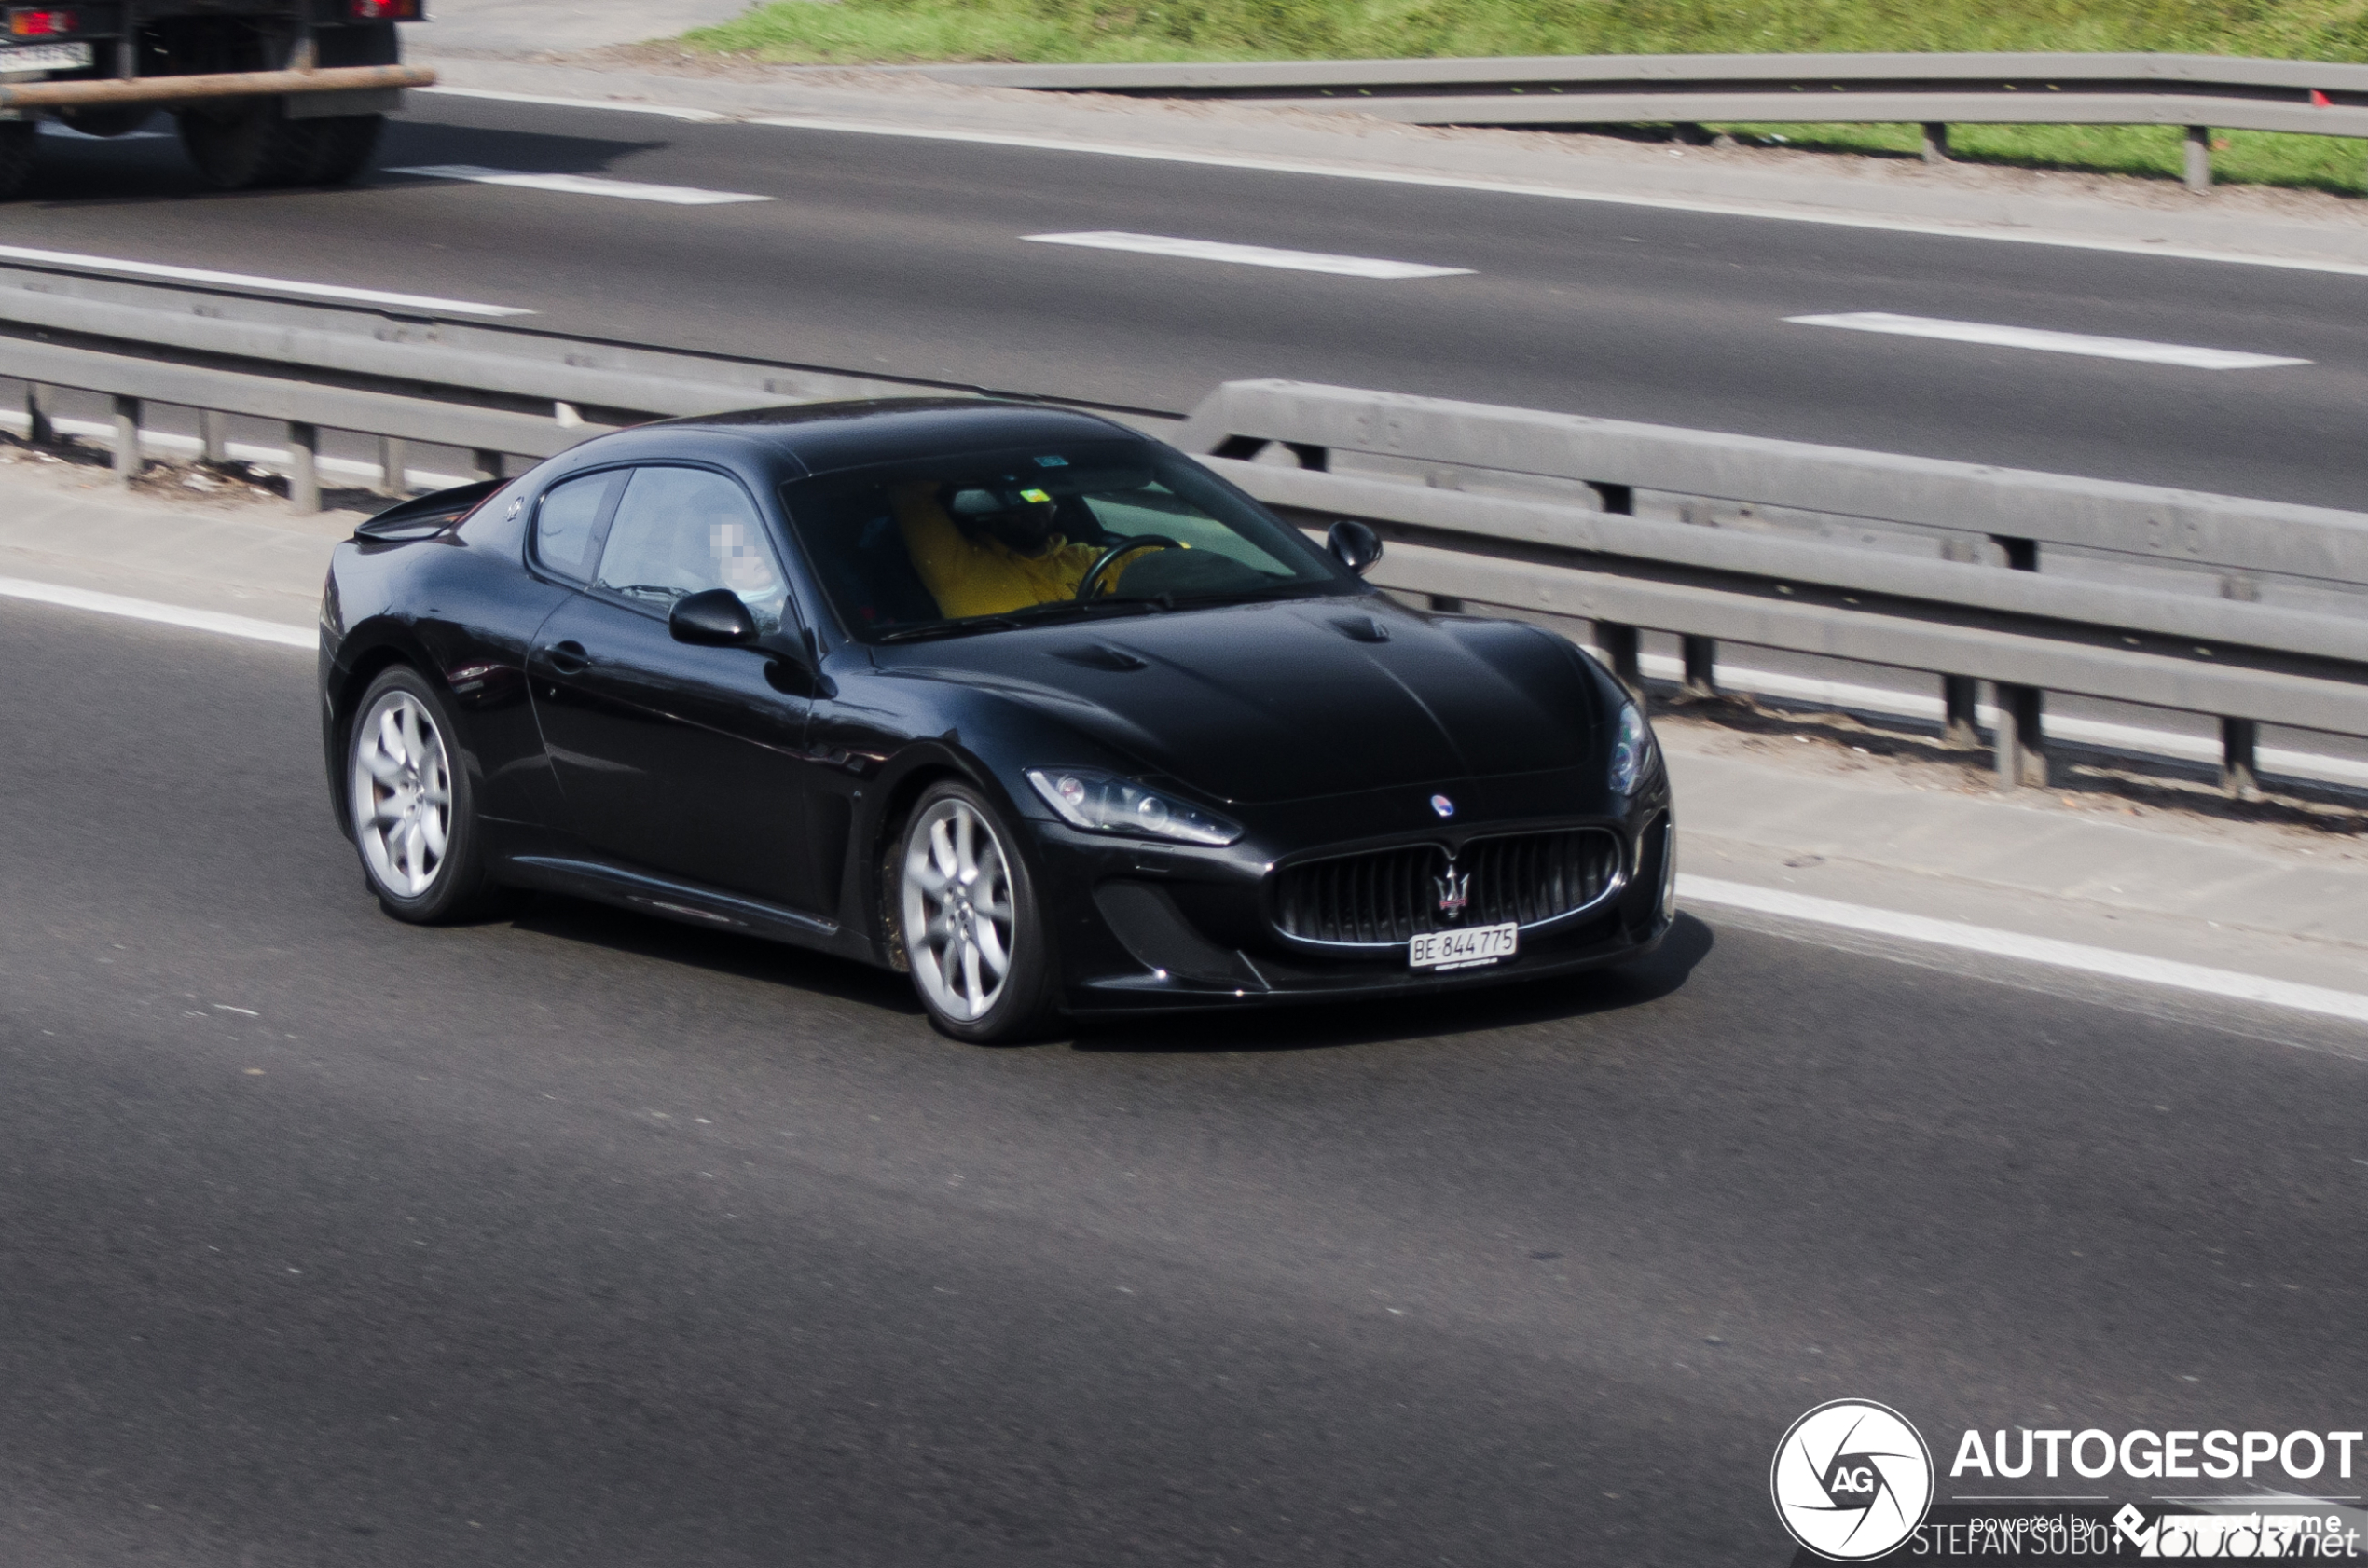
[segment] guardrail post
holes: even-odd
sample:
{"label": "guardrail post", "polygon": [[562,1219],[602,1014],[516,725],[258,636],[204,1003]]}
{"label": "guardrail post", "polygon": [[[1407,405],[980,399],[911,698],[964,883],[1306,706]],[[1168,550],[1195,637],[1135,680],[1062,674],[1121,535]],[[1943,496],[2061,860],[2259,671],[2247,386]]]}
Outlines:
{"label": "guardrail post", "polygon": [[2183,183],[2190,192],[2200,195],[2210,191],[2213,178],[2210,158],[2210,128],[2203,126],[2190,126],[2185,129]]}
{"label": "guardrail post", "polygon": [[473,451],[473,462],[475,470],[480,477],[497,479],[504,476],[503,454],[496,450],[481,448]]}
{"label": "guardrail post", "polygon": [[117,394],[112,398],[114,434],[113,466],[117,482],[129,486],[138,475],[143,468],[138,436],[143,406],[139,398]]}
{"label": "guardrail post", "polygon": [[[1998,718],[1994,749],[1997,790],[2004,793],[2027,784],[2044,786],[2049,781],[2044,737],[2042,692],[2038,688],[2000,683],[1994,685]],[[2038,571],[2039,547],[2037,540],[1992,535],[2011,571]]]}
{"label": "guardrail post", "polygon": [[227,461],[227,414],[219,410],[202,409],[198,412],[202,461],[209,465],[221,465]]}
{"label": "guardrail post", "polygon": [[1599,621],[1593,626],[1595,640],[1615,677],[1641,699],[1643,691],[1639,632],[1636,626]]}
{"label": "guardrail post", "polygon": [[1941,677],[1944,707],[1944,744],[1954,749],[1971,750],[1979,746],[1978,702],[1978,682],[1975,678],[1950,675]]}
{"label": "guardrail post", "polygon": [[289,456],[289,495],[292,510],[299,514],[315,514],[321,510],[317,461],[319,441],[317,425],[291,420],[286,427]]}
{"label": "guardrail post", "polygon": [[[1978,681],[1971,677],[1943,674],[1941,680],[1944,712],[1944,744],[1954,749],[1974,750],[1981,745],[1978,718]],[[1943,560],[1969,564],[1979,563],[1979,547],[1973,539],[1953,537],[1942,541],[1940,554]]]}
{"label": "guardrail post", "polygon": [[1717,694],[1714,669],[1717,642],[1708,636],[1686,635],[1681,640],[1684,693],[1689,697],[1703,698],[1714,697]]}
{"label": "guardrail post", "polygon": [[400,500],[408,494],[407,469],[407,442],[398,437],[383,436],[379,439],[379,456],[380,471],[379,494]]}
{"label": "guardrail post", "polygon": [[57,437],[50,413],[53,393],[51,389],[39,383],[27,382],[25,387],[24,406],[28,421],[28,443],[35,447],[47,447],[56,445]]}
{"label": "guardrail post", "polygon": [[1922,159],[1930,165],[1949,162],[1948,129],[1946,123],[1927,122],[1922,125]]}
{"label": "guardrail post", "polygon": [[2251,800],[2259,798],[2257,761],[2258,724],[2255,721],[2223,717],[2221,721],[2222,752],[2221,782],[2225,792],[2237,799]]}
{"label": "guardrail post", "polygon": [[2026,784],[2044,787],[2047,782],[2047,763],[2044,743],[2042,692],[2036,688],[2001,683],[1995,686],[1998,719],[1994,747],[1995,786],[2000,792],[2012,792]]}

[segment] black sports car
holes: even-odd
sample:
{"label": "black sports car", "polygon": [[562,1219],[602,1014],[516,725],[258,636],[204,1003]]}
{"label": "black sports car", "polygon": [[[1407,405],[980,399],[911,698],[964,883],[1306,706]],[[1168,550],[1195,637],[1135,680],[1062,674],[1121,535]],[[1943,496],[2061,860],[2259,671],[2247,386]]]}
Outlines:
{"label": "black sports car", "polygon": [[335,806],[386,910],[411,922],[460,918],[506,887],[550,888],[908,970],[932,1020],[964,1040],[1012,1039],[1069,1015],[1252,1001],[1379,997],[1579,970],[1648,951],[1669,926],[1673,869],[1669,786],[1645,719],[1619,683],[1561,637],[1520,623],[1410,610],[1361,580],[1382,545],[1362,524],[1335,524],[1326,550],[1183,454],[1099,417],[1028,405],[945,399],[813,405],[651,424],[593,439],[519,475],[409,501],[368,521],[335,553],[321,613],[324,737]]}

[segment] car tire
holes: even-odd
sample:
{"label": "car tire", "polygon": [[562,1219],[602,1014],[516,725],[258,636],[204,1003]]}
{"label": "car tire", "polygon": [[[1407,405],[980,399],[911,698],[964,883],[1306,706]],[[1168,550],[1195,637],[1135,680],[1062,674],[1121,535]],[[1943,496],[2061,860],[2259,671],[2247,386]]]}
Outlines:
{"label": "car tire", "polygon": [[309,177],[319,151],[321,120],[289,120],[280,100],[245,101],[231,107],[194,108],[179,112],[178,126],[185,149],[207,184],[225,191],[301,184]]}
{"label": "car tire", "polygon": [[0,122],[0,200],[12,199],[21,195],[30,183],[37,163],[38,143],[37,125],[32,121]]}
{"label": "car tire", "polygon": [[463,920],[488,912],[500,896],[489,869],[470,777],[448,708],[430,681],[407,666],[394,665],[374,678],[357,705],[346,742],[345,800],[349,827],[369,887],[388,914],[412,924],[438,924]]}
{"label": "car tire", "polygon": [[375,157],[385,117],[379,115],[326,117],[312,123],[317,127],[310,164],[301,183],[324,186],[351,184],[369,167]]}
{"label": "car tire", "polygon": [[978,791],[950,779],[931,786],[917,799],[897,840],[895,927],[916,994],[936,1028],[955,1038],[972,1043],[1017,1044],[1042,1031],[1052,1019],[1055,958],[1029,872],[1018,852],[1016,832]]}

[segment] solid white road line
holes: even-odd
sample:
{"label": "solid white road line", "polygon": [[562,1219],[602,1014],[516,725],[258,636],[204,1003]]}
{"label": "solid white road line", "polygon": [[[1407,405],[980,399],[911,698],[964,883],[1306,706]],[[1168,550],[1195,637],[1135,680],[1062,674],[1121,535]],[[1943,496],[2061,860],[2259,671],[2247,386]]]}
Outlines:
{"label": "solid white road line", "polygon": [[117,595],[0,576],[0,597],[15,598],[62,607],[147,621],[311,651],[319,648],[318,628],[297,626],[250,617],[171,605]]}
{"label": "solid white road line", "polygon": [[2076,970],[2093,974],[2368,1023],[2368,996],[2292,983],[2059,941],[1862,906],[1816,897],[1680,873],[1676,888],[1682,900],[1746,910],[1826,926]]}
{"label": "solid white road line", "polygon": [[769,201],[776,199],[768,196],[631,182],[576,174],[523,172],[461,164],[390,168],[384,172],[438,179],[680,205],[707,205]]}
{"label": "solid white road line", "polygon": [[0,244],[0,262],[12,260],[172,281],[261,289],[301,296],[408,307],[446,312],[500,317],[535,314],[532,309],[339,285],[317,283],[176,266]]}
{"label": "solid white road line", "polygon": [[743,123],[826,132],[875,135],[1138,158],[1147,160],[1644,208],[1711,215],[1747,217],[1952,239],[1967,239],[2362,277],[2368,277],[2368,263],[2256,254],[2165,243],[2054,234],[2026,228],[1854,214],[1722,200],[1583,190],[1516,181],[1435,174],[1331,164],[1316,160],[1205,153],[1023,134],[944,130],[801,116],[747,116]]}
{"label": "solid white road line", "polygon": [[2306,359],[2003,325],[1954,321],[1882,312],[1852,312],[1786,318],[1787,323],[1901,336],[2215,370],[2248,369],[2309,364]]}
{"label": "solid white road line", "polygon": [[1087,231],[1022,236],[1027,241],[1138,253],[1177,258],[1219,262],[1375,279],[1397,280],[1470,274],[1471,268],[1438,266],[1120,231]]}
{"label": "solid white road line", "polygon": [[503,92],[441,85],[409,89],[415,92],[514,103],[554,107],[609,110],[658,116],[685,121],[708,123],[731,122],[736,117],[714,110],[656,105],[623,102]]}

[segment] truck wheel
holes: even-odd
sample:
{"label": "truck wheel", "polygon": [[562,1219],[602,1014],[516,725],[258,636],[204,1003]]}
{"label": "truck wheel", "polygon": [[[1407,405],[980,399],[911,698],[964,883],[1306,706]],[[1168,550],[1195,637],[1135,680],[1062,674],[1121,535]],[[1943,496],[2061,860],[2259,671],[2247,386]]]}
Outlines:
{"label": "truck wheel", "polygon": [[310,175],[319,141],[319,121],[289,120],[278,99],[241,102],[224,108],[183,110],[177,117],[183,144],[203,178],[218,189],[241,189],[301,183]]}
{"label": "truck wheel", "polygon": [[324,186],[349,185],[371,165],[386,117],[379,115],[326,117],[310,123],[317,132],[311,162],[304,183]]}
{"label": "truck wheel", "polygon": [[21,194],[31,179],[37,158],[37,126],[32,121],[0,122],[0,200],[10,199]]}

